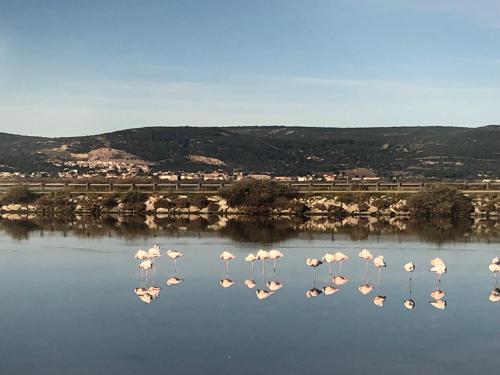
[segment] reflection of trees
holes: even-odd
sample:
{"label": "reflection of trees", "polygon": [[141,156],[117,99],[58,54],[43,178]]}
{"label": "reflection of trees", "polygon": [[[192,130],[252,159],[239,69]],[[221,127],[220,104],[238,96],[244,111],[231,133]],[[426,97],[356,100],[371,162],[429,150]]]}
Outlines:
{"label": "reflection of trees", "polygon": [[260,218],[253,216],[239,216],[226,217],[214,215],[197,216],[193,215],[177,216],[119,216],[109,215],[101,217],[89,216],[78,216],[74,217],[62,215],[58,216],[41,216],[30,219],[13,216],[12,220],[0,219],[0,229],[13,238],[20,240],[29,238],[32,231],[71,233],[76,236],[85,238],[120,237],[127,239],[147,238],[158,235],[167,236],[183,236],[192,234],[211,233],[230,238],[238,242],[257,242],[269,244],[276,243],[295,237],[300,233],[303,237],[313,239],[317,233],[343,234],[354,240],[365,240],[371,236],[387,235],[392,236],[412,235],[429,242],[441,244],[447,241],[467,241],[473,238],[487,241],[500,238],[500,227],[493,222],[485,220],[479,220],[475,223],[471,220],[452,221],[448,220],[436,220],[418,221],[406,219],[399,219],[364,217],[353,217],[340,220],[315,216],[309,219],[301,218]]}
{"label": "reflection of trees", "polygon": [[408,222],[408,231],[418,236],[421,240],[433,243],[440,244],[451,241],[459,241],[470,240],[471,235],[470,230],[474,220],[464,218],[455,220],[447,219],[439,219],[420,220],[413,220]]}
{"label": "reflection of trees", "polygon": [[243,218],[233,219],[228,221],[225,227],[224,227],[218,232],[220,235],[228,237],[237,242],[258,242],[267,244],[280,242],[296,236],[298,232],[296,228],[297,222],[291,219],[271,218],[265,218],[245,217]]}
{"label": "reflection of trees", "polygon": [[24,240],[29,238],[31,232],[40,230],[41,228],[34,222],[30,220],[24,219],[12,221],[8,220],[2,220],[0,223],[0,228],[7,234],[11,237],[16,240]]}

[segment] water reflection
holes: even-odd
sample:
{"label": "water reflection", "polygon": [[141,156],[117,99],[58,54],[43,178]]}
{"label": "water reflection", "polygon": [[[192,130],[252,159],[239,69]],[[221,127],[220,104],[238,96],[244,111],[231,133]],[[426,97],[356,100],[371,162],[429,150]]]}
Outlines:
{"label": "water reflection", "polygon": [[45,216],[4,214],[0,220],[0,230],[17,240],[28,240],[32,234],[43,235],[47,232],[61,232],[66,235],[70,233],[82,237],[109,237],[116,236],[128,239],[138,239],[161,235],[177,237],[181,236],[198,235],[204,232],[228,238],[234,241],[273,244],[300,236],[311,238],[327,233],[333,241],[341,235],[354,240],[365,240],[371,237],[392,236],[399,240],[410,239],[416,236],[423,241],[441,244],[452,241],[500,241],[500,224],[496,221],[479,219],[475,220],[447,221],[416,221],[405,218],[376,217],[353,217],[341,219],[314,216],[310,218],[263,218],[232,216],[195,215],[175,216],[115,216],[109,215],[101,217],[85,216]]}

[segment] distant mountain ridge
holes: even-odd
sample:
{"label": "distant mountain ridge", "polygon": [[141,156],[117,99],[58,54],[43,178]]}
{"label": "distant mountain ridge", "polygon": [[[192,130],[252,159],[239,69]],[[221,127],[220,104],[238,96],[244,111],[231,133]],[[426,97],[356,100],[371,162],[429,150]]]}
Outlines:
{"label": "distant mountain ridge", "polygon": [[223,169],[230,171],[241,170],[248,172],[266,172],[284,175],[299,175],[316,172],[332,172],[359,167],[371,168],[381,175],[405,174],[413,176],[471,178],[480,175],[500,175],[500,125],[492,125],[477,128],[435,127],[327,128],[274,126],[260,127],[144,127],[88,136],[53,138],[25,136],[0,133],[0,169],[4,171],[14,170],[24,172],[61,170],[61,163],[71,159],[71,154],[82,154],[105,148],[113,149],[138,158],[157,170],[188,171]]}

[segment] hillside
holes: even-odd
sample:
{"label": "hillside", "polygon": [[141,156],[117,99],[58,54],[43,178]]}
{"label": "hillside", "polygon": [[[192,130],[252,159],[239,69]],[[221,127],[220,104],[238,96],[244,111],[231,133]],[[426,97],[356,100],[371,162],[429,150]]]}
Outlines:
{"label": "hillside", "polygon": [[277,127],[151,127],[125,130],[92,136],[57,138],[47,138],[23,136],[0,133],[0,168],[5,171],[56,171],[61,169],[61,162],[74,159],[74,155],[90,153],[97,149],[108,148],[121,155],[131,155],[138,160],[149,163],[152,169],[193,171],[221,169],[260,172],[272,172],[278,174],[299,174],[334,171],[359,167],[371,168],[383,175],[398,174],[402,172],[416,176],[457,177],[475,177],[479,174],[500,176],[500,126],[489,126],[478,128],[436,127],[342,128]]}

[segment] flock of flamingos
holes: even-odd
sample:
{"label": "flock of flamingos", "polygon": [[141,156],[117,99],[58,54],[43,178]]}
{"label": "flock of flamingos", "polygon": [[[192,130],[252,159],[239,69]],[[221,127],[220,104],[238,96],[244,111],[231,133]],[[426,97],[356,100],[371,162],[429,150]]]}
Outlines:
{"label": "flock of flamingos", "polygon": [[[322,294],[326,296],[332,295],[340,291],[340,287],[344,285],[349,281],[347,277],[342,275],[342,264],[350,259],[347,255],[339,251],[333,254],[327,253],[321,258],[306,258],[305,263],[313,269],[313,287],[304,293],[307,298],[317,297]],[[154,259],[162,255],[159,245],[155,244],[150,250],[138,250],[133,257],[141,262],[137,267],[141,272],[141,278],[145,286],[135,288],[134,292],[142,302],[149,304],[160,296],[161,288],[154,285],[155,273]],[[276,273],[277,261],[285,256],[281,251],[274,249],[268,251],[260,249],[255,253],[250,253],[243,259],[251,265],[251,277],[244,282],[249,289],[255,289],[256,297],[260,300],[268,299],[285,286],[282,282],[274,280],[268,281],[263,288],[257,288],[257,284],[253,277],[254,269],[254,263],[259,260],[262,264],[262,277],[265,278],[265,261],[273,261],[273,272]],[[441,258],[433,258],[430,263],[429,271],[436,274],[436,288],[430,294],[432,299],[428,302],[436,308],[442,310],[446,309],[445,291],[441,289],[441,277],[447,273],[447,266]],[[365,296],[371,293],[376,288],[367,281],[368,269],[370,262],[378,270],[377,289],[380,289],[380,277],[382,269],[386,268],[386,263],[382,255],[374,256],[368,249],[363,249],[358,254],[359,258],[365,262],[365,276],[363,284],[358,287],[359,292]],[[228,251],[222,251],[218,257],[225,263],[226,277],[218,281],[221,287],[228,288],[236,284],[229,276],[229,262],[235,260],[236,256]],[[493,273],[495,280],[495,285],[489,296],[490,302],[500,302],[500,289],[496,285],[497,274],[500,270],[500,258],[496,257],[489,263],[489,270]],[[415,302],[411,297],[411,273],[417,268],[413,262],[408,262],[403,267],[409,275],[409,292],[410,296],[403,301],[403,306],[410,311],[415,308]],[[328,264],[329,276],[330,283],[320,288],[316,288],[316,269],[324,264]],[[167,250],[166,255],[173,260],[175,274],[177,261],[184,254],[176,250]],[[383,307],[387,297],[378,293],[373,299],[374,306]],[[166,282],[166,286],[176,286],[184,280],[177,276],[172,276]],[[332,264],[338,264],[339,270],[339,275],[332,275]],[[153,272],[153,284],[148,286],[148,272]]]}

